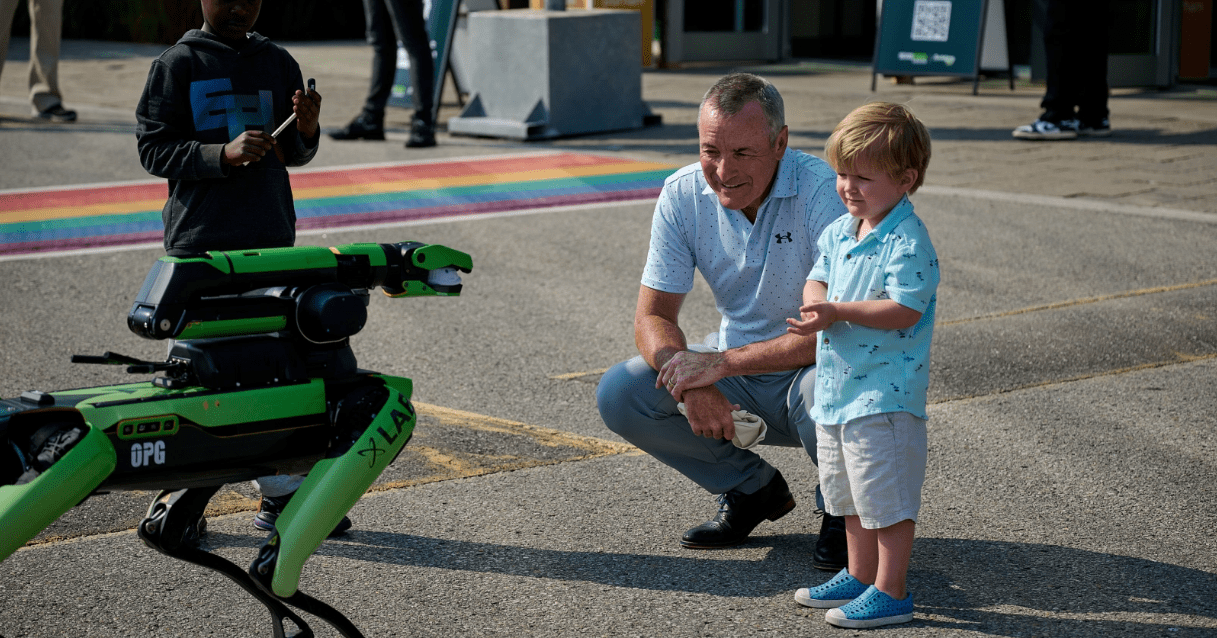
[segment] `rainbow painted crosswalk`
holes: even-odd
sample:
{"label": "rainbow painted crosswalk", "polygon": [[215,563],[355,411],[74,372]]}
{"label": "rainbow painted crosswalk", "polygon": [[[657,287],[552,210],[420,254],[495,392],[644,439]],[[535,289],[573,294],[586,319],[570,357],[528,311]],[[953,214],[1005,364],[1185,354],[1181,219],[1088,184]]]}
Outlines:
{"label": "rainbow painted crosswalk", "polygon": [[[563,152],[461,159],[430,162],[296,171],[290,174],[300,230],[380,224],[586,204],[654,199],[676,166],[611,157]],[[0,257],[161,242],[163,232],[161,211],[168,192],[164,179],[135,183],[0,192]]]}

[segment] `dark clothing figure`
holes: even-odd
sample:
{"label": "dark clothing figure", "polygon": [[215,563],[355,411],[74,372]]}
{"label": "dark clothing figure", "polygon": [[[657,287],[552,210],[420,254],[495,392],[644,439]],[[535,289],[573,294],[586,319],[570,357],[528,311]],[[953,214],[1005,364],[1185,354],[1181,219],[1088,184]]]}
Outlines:
{"label": "dark clothing figure", "polygon": [[1081,2],[1074,0],[1050,0],[1047,5],[1044,35],[1047,70],[1047,89],[1041,105],[1044,110],[1043,120],[1058,122],[1077,119],[1082,127],[1088,126],[1095,127],[1108,118],[1108,98],[1107,67],[1110,15],[1105,2]]}
{"label": "dark clothing figure", "polygon": [[1041,104],[1044,112],[1034,123],[1017,127],[1012,133],[1015,138],[1031,140],[1070,140],[1080,137],[1105,137],[1111,134],[1108,107],[1107,63],[1110,16],[1106,0],[1083,2],[1079,0],[1047,0],[1044,21],[1044,39],[1046,59],[1046,92]]}
{"label": "dark clothing figure", "polygon": [[169,179],[169,196],[162,213],[165,229],[164,245],[168,254],[176,256],[207,251],[290,246],[294,244],[296,218],[287,167],[307,164],[318,151],[319,131],[306,141],[294,125],[280,134],[275,152],[242,166],[230,166],[222,160],[224,145],[248,130],[271,132],[293,113],[292,94],[304,88],[300,67],[285,49],[252,32],[239,50],[203,30],[191,30],[153,62],[137,111],[137,137],[141,163],[150,174]]}
{"label": "dark clothing figure", "polygon": [[427,32],[422,0],[363,0],[367,30],[367,39],[373,50],[371,85],[362,112],[346,127],[329,134],[336,140],[368,139],[383,140],[385,109],[393,88],[397,67],[398,40],[403,44],[410,61],[410,78],[414,110],[408,147],[434,147],[435,109],[434,93],[436,80],[430,37]]}

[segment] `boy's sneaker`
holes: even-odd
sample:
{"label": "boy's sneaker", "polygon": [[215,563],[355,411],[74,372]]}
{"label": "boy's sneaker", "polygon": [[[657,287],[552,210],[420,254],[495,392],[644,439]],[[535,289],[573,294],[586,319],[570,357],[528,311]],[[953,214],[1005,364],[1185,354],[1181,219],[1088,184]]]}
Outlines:
{"label": "boy's sneaker", "polygon": [[1018,139],[1037,140],[1072,140],[1078,137],[1077,125],[1075,120],[1066,120],[1059,123],[1038,119],[1030,124],[1017,127],[1013,132],[1013,137]]}
{"label": "boy's sneaker", "polygon": [[[30,436],[29,458],[23,456],[23,473],[16,479],[16,485],[23,485],[31,482],[70,451],[86,434],[86,430],[78,426],[60,423],[53,423],[41,427]],[[16,448],[19,454],[21,448]]]}
{"label": "boy's sneaker", "polygon": [[[262,531],[274,531],[277,519],[287,505],[294,492],[293,493],[278,497],[261,496],[258,512],[254,515],[253,526]],[[343,535],[352,527],[352,523],[348,517],[344,516],[328,536],[331,538]]]}
{"label": "boy's sneaker", "polygon": [[1096,122],[1082,122],[1078,120],[1074,120],[1076,129],[1079,136],[1084,137],[1109,137],[1111,133],[1110,123],[1108,118],[1104,118]]}
{"label": "boy's sneaker", "polygon": [[825,617],[826,622],[835,626],[847,628],[870,628],[908,622],[913,619],[913,596],[909,592],[903,600],[896,600],[871,585],[861,596],[842,606],[828,611]]}
{"label": "boy's sneaker", "polygon": [[837,575],[827,582],[818,586],[809,588],[801,588],[795,592],[795,601],[803,606],[821,609],[830,609],[839,607],[852,601],[866,592],[869,586],[862,583],[849,574],[847,568],[841,570]]}

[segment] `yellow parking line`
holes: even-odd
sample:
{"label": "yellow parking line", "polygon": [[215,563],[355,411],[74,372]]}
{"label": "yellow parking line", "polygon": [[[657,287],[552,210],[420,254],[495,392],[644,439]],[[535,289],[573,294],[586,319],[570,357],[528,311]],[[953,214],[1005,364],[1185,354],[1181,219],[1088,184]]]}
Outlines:
{"label": "yellow parking line", "polygon": [[525,436],[542,445],[549,447],[565,447],[583,451],[581,455],[559,459],[503,457],[493,464],[473,463],[435,447],[420,445],[408,445],[407,450],[423,457],[430,466],[441,470],[418,478],[374,484],[368,491],[375,492],[408,487],[458,478],[467,478],[501,472],[621,454],[641,455],[640,450],[631,445],[534,425],[423,403],[415,402],[414,406],[419,415],[434,418],[442,425],[502,434]]}
{"label": "yellow parking line", "polygon": [[1119,375],[1138,371],[1206,360],[1217,358],[1217,354],[1199,355],[1192,355],[1176,352],[1176,358],[1162,361],[1152,362],[1111,370],[1107,370],[1064,378],[1042,381],[1006,389],[999,389],[981,394],[963,395],[930,401],[929,405],[938,405],[955,402],[986,398],[998,395],[1032,389],[1043,388],[1101,377]]}
{"label": "yellow parking line", "polygon": [[552,380],[572,380],[580,377],[606,373],[609,368],[596,369],[598,370],[567,373],[549,376],[548,378]]}
{"label": "yellow parking line", "polygon": [[1217,278],[1204,281],[1129,291],[1107,295],[1059,302],[1050,304],[966,318],[937,322],[938,326],[954,325],[983,320],[1002,318],[1022,314],[1047,310],[1052,310],[1132,297],[1197,288],[1217,284]]}

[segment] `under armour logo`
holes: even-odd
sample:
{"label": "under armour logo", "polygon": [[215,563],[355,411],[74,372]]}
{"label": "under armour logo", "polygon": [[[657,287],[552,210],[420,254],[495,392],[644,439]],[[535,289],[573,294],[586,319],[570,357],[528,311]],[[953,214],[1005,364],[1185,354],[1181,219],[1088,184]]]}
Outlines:
{"label": "under armour logo", "polygon": [[784,234],[779,233],[775,234],[776,243],[780,244],[784,242],[793,242],[791,231]]}
{"label": "under armour logo", "polygon": [[363,450],[358,451],[359,456],[364,456],[370,453],[371,457],[369,468],[374,467],[377,454],[383,452],[387,452],[387,450],[378,448],[374,439],[369,439],[370,443],[370,447]]}

